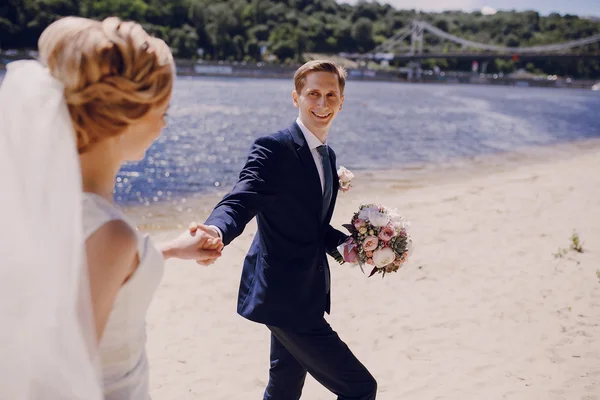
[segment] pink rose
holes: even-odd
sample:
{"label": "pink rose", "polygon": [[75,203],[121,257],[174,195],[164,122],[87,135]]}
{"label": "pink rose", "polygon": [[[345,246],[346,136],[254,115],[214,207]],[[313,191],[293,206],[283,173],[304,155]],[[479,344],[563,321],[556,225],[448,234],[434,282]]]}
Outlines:
{"label": "pink rose", "polygon": [[379,241],[377,237],[373,236],[367,236],[363,242],[363,249],[365,252],[374,250],[378,247]]}
{"label": "pink rose", "polygon": [[373,252],[372,251],[368,251],[365,253],[366,257],[371,258],[373,256]]}
{"label": "pink rose", "polygon": [[343,252],[343,259],[347,262],[352,264],[357,262],[358,258],[357,244],[353,239],[349,239],[344,245]]}
{"label": "pink rose", "polygon": [[358,253],[356,249],[354,249],[350,251],[350,252],[346,254],[345,259],[348,263],[355,264],[358,262]]}
{"label": "pink rose", "polygon": [[354,249],[347,252],[345,252],[344,255],[344,260],[349,263],[352,264],[353,264],[357,263],[358,259],[358,253],[356,249]]}
{"label": "pink rose", "polygon": [[392,239],[395,235],[395,231],[394,227],[390,224],[388,224],[388,225],[382,228],[378,236],[382,241],[387,242]]}
{"label": "pink rose", "polygon": [[374,263],[372,258],[368,258],[367,260],[367,264],[373,265]]}
{"label": "pink rose", "polygon": [[354,226],[358,231],[361,227],[365,226],[365,221],[361,219],[356,219],[354,222]]}

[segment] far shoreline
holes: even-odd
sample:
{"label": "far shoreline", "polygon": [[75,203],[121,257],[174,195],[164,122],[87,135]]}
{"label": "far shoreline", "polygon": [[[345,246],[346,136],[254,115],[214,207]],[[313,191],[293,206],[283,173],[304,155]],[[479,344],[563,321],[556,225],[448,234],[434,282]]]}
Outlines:
{"label": "far shoreline", "polygon": [[[496,74],[480,74],[461,71],[450,71],[437,75],[424,72],[419,79],[409,79],[398,70],[386,69],[358,68],[348,68],[348,81],[381,82],[413,84],[468,85],[513,87],[526,88],[574,89],[591,90],[600,83],[600,79],[583,79],[557,78],[552,80],[515,75],[511,76],[500,76]],[[291,80],[297,67],[296,65],[230,62],[197,62],[181,59],[176,62],[178,78],[196,77],[238,79],[282,79]],[[0,59],[0,73],[6,72],[6,64],[2,64]],[[23,57],[11,61],[15,61],[32,58]]]}

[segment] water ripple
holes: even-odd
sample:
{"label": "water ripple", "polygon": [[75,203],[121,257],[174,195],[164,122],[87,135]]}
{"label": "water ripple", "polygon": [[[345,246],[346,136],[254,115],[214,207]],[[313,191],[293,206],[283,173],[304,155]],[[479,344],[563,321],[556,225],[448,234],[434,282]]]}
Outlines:
{"label": "water ripple", "polygon": [[[581,90],[459,85],[425,85],[351,81],[346,86],[344,109],[339,115],[330,133],[329,143],[337,151],[338,163],[353,169],[389,169],[415,164],[442,163],[457,159],[514,150],[521,147],[546,145],[600,137],[600,93]],[[147,152],[147,157],[140,163],[125,165],[119,173],[115,190],[115,199],[123,205],[150,204],[195,195],[228,189],[236,180],[252,142],[258,136],[274,132],[291,124],[298,114],[291,101],[292,82],[287,80],[267,80],[212,78],[179,78],[176,83],[167,129]]]}
{"label": "water ripple", "polygon": [[[353,169],[369,169],[392,168],[410,164],[445,162],[453,159],[512,150],[524,146],[545,145],[600,136],[600,96],[592,91],[480,86],[412,85],[385,83],[348,82],[344,107],[330,133],[330,143],[337,151],[339,163]],[[257,137],[290,125],[298,114],[291,101],[292,83],[286,80],[268,80],[201,78],[180,78],[177,82],[169,119],[169,126],[147,153],[147,157],[142,163],[126,165],[121,171],[115,192],[116,200],[123,204],[146,204],[227,188],[234,184],[252,142]]]}

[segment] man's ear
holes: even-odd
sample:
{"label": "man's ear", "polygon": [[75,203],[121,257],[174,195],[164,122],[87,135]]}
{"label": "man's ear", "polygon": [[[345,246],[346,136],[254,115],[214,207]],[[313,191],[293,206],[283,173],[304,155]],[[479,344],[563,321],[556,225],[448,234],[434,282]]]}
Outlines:
{"label": "man's ear", "polygon": [[344,101],[344,95],[341,95],[341,100],[339,110],[341,111],[343,107],[342,108]]}
{"label": "man's ear", "polygon": [[295,91],[297,90],[293,90],[292,93],[293,103],[296,108],[298,108],[299,107],[298,98],[299,97],[297,92]]}

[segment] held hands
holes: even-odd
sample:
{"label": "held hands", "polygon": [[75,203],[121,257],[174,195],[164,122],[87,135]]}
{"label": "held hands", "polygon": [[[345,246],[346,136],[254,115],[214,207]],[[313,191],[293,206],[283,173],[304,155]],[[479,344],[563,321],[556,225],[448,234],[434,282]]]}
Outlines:
{"label": "held hands", "polygon": [[166,259],[172,257],[189,260],[194,260],[201,265],[211,265],[216,259],[220,257],[223,246],[222,240],[212,228],[194,222],[190,224],[189,230],[183,233],[168,244],[163,251]]}
{"label": "held hands", "polygon": [[[211,226],[207,226],[196,222],[191,222],[189,226],[189,234],[193,236],[200,234],[210,237],[207,240],[209,244],[207,245],[206,249],[218,251],[220,258],[221,252],[224,246],[222,239],[218,231],[215,227]],[[201,260],[197,260],[198,263],[202,265],[209,265],[213,263],[217,258],[204,261],[206,262],[201,262]]]}

